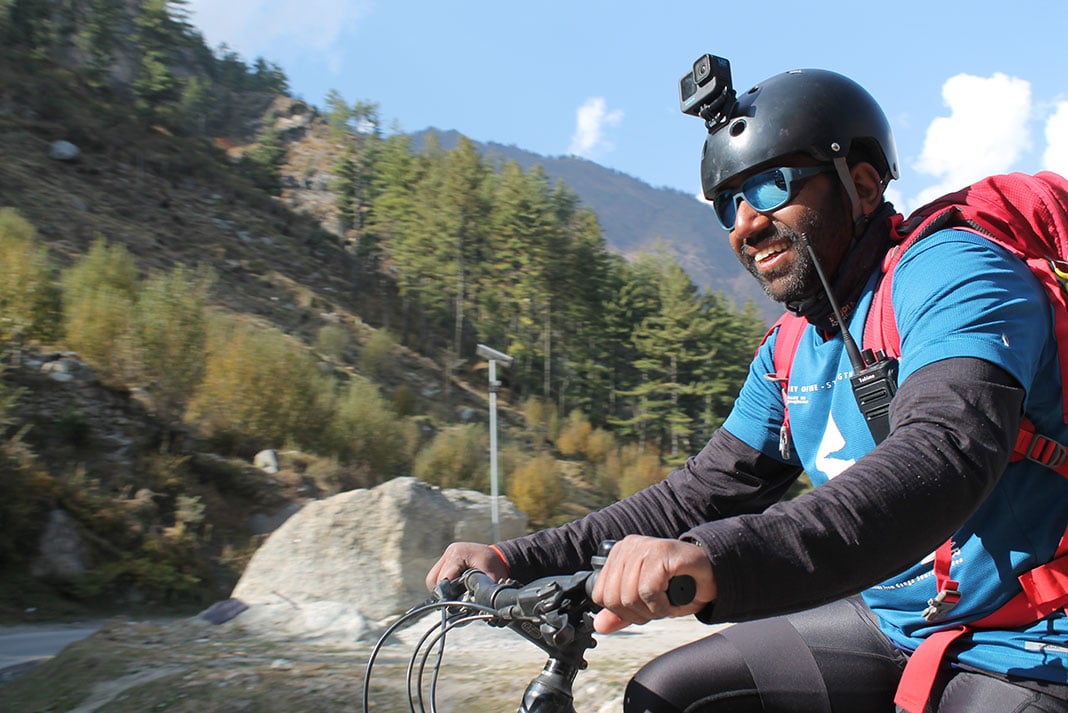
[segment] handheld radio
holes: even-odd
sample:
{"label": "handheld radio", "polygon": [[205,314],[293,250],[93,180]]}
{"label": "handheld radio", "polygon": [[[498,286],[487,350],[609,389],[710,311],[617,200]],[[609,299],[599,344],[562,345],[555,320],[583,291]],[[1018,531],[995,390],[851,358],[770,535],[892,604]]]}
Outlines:
{"label": "handheld radio", "polygon": [[877,446],[890,432],[889,413],[890,404],[897,390],[898,361],[881,350],[875,351],[868,349],[861,351],[849,332],[819,261],[807,237],[803,235],[804,241],[822,286],[829,300],[835,318],[838,323],[846,351],[854,371],[850,380],[854,397]]}

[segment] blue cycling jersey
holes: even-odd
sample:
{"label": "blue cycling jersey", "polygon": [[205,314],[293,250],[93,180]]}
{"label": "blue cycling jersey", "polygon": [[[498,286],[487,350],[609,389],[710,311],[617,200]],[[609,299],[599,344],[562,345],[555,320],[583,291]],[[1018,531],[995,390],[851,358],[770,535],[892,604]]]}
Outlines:
{"label": "blue cycling jersey", "polygon": [[[892,300],[901,338],[900,381],[924,366],[947,358],[972,357],[992,362],[1016,378],[1026,391],[1025,410],[1039,432],[1066,443],[1068,430],[1062,419],[1060,375],[1050,307],[1043,289],[1022,262],[986,239],[965,231],[945,230],[923,239],[904,253],[894,278]],[[972,517],[954,535],[951,577],[960,584],[961,603],[946,617],[930,624],[920,616],[936,589],[932,555],[863,593],[888,637],[904,649],[915,649],[930,631],[978,619],[994,611],[1020,590],[1017,576],[1050,559],[1068,523],[1068,480],[1029,460],[1010,464],[996,488]],[[796,463],[802,465],[816,487],[841,474],[875,446],[854,399],[848,379],[854,372],[840,338],[826,340],[810,325],[800,341],[791,370],[787,392]],[[986,670],[1068,683],[1068,619],[1061,613],[1018,631],[979,631],[955,659]],[[723,428],[768,455],[778,456],[779,426],[783,420],[782,395],[775,383],[749,378]],[[873,294],[874,277],[851,319],[851,334],[859,344]],[[772,372],[773,337],[760,349],[752,373]]]}

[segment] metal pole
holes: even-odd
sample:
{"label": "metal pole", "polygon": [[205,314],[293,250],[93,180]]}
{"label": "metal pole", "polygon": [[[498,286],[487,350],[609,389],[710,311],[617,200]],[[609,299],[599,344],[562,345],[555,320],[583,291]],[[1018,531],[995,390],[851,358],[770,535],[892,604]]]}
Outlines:
{"label": "metal pole", "polygon": [[489,397],[490,419],[490,460],[492,543],[500,542],[498,494],[497,432],[497,397],[498,383],[496,379],[496,360],[489,359]]}

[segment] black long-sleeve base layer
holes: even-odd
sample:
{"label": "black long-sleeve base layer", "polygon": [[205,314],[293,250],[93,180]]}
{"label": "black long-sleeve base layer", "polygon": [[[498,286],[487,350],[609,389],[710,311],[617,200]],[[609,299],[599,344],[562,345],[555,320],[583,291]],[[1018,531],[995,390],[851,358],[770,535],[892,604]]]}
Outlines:
{"label": "black long-sleeve base layer", "polygon": [[779,501],[801,470],[759,452],[720,428],[702,451],[660,483],[567,525],[499,543],[513,577],[521,581],[588,568],[599,542],[632,534],[689,539],[709,552],[719,596],[699,617],[709,623],[745,620],[801,610],[856,593],[895,574],[932,551],[963,524],[995,486],[1008,461],[1019,426],[1024,390],[1007,372],[989,362],[972,358],[955,358],[932,363],[912,374],[901,386],[891,406],[891,435],[862,459],[828,483],[792,501]]}

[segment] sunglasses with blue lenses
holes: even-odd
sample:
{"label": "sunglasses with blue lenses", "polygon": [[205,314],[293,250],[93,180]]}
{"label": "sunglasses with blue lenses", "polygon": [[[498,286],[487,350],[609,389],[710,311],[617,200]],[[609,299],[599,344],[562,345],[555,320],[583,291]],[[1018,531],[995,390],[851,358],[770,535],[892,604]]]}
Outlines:
{"label": "sunglasses with blue lenses", "polygon": [[719,221],[724,228],[729,231],[733,229],[737,215],[738,203],[743,199],[757,212],[766,213],[777,209],[789,203],[795,196],[800,182],[815,175],[835,170],[833,166],[783,167],[770,169],[754,175],[743,182],[739,188],[722,190],[713,197],[713,207]]}

